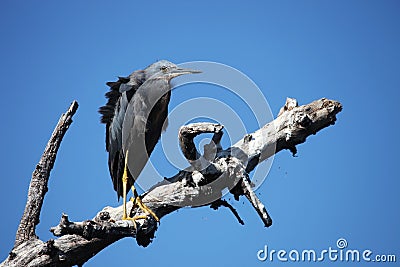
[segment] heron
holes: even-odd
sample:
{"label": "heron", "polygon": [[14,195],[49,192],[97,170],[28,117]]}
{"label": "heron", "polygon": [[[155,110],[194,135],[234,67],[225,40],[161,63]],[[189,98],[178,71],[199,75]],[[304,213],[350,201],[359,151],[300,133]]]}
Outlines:
{"label": "heron", "polygon": [[171,80],[176,77],[187,74],[200,73],[201,71],[181,68],[166,60],[160,60],[150,65],[143,70],[134,71],[127,77],[119,77],[118,81],[106,83],[111,88],[105,95],[108,100],[105,106],[100,107],[101,122],[106,124],[106,149],[108,153],[108,166],[113,185],[119,199],[123,196],[123,220],[135,220],[148,217],[145,214],[131,218],[127,213],[126,202],[128,187],[132,190],[134,197],[132,201],[146,213],[152,216],[158,222],[160,221],[154,212],[143,204],[134,185],[136,180],[145,166],[161,135],[168,125],[168,106],[171,95]]}

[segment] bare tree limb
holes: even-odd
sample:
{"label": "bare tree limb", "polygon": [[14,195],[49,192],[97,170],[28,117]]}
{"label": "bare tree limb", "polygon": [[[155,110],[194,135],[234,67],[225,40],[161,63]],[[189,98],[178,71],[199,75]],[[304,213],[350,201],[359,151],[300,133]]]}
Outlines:
{"label": "bare tree limb", "polygon": [[221,199],[219,199],[215,201],[209,206],[213,209],[216,210],[220,207],[223,206],[229,208],[229,209],[237,219],[240,224],[244,225],[244,222],[240,217],[238,213],[234,207],[225,200]]}
{"label": "bare tree limb", "polygon": [[75,113],[78,107],[78,102],[73,101],[66,113],[62,115],[57,124],[38,164],[32,175],[31,182],[29,188],[27,200],[23,216],[22,217],[16,234],[15,245],[16,246],[26,241],[36,237],[35,231],[36,227],[39,223],[40,214],[45,195],[48,190],[48,180],[55,161],[58,150],[62,140],[72,121],[72,117]]}
{"label": "bare tree limb", "polygon": [[247,174],[242,179],[241,184],[242,189],[243,187],[243,192],[246,197],[252,205],[257,212],[263,222],[265,227],[268,227],[272,225],[272,220],[269,215],[265,207],[262,203],[258,198],[251,187],[251,182]]}
{"label": "bare tree limb", "polygon": [[[266,226],[269,226],[272,222],[264,206],[252,190],[248,174],[252,170],[262,161],[282,150],[287,149],[296,154],[296,145],[304,142],[307,137],[330,125],[334,124],[337,115],[342,109],[342,105],[338,102],[326,99],[321,99],[302,106],[297,106],[297,101],[289,98],[276,119],[255,132],[247,135],[233,146],[225,150],[217,149],[214,157],[201,156],[192,143],[194,136],[184,136],[183,145],[184,154],[190,163],[202,158],[202,164],[195,165],[153,186],[144,196],[142,200],[160,218],[182,207],[195,207],[209,205],[213,208],[224,205],[220,202],[223,192],[227,187],[236,198],[244,194],[251,203]],[[151,216],[137,221],[136,226],[130,221],[122,221],[122,207],[106,207],[91,220],[80,222],[70,222],[64,214],[59,224],[51,229],[54,235],[61,237],[44,242],[34,238],[21,243],[12,250],[9,257],[0,266],[18,266],[21,262],[25,266],[42,266],[47,265],[68,266],[76,264],[81,265],[108,245],[124,237],[135,237],[139,245],[146,246],[151,242],[157,229],[157,224]],[[131,211],[131,215],[139,215],[144,213],[129,202],[128,207]],[[199,129],[200,125],[190,125],[183,129],[188,132],[194,129]],[[213,132],[217,135],[215,143],[219,143],[220,131],[214,128]],[[210,124],[204,124],[206,128],[205,132],[209,132]],[[233,212],[240,222],[237,212]]]}
{"label": "bare tree limb", "polygon": [[[187,159],[191,162],[200,158],[201,154],[198,152],[193,140],[197,136],[201,134],[208,133],[215,133],[212,140],[212,144],[218,146],[222,136],[222,132],[223,126],[219,124],[209,123],[193,123],[193,124],[182,126],[179,131],[179,136],[178,136],[181,149],[186,159]],[[209,154],[213,151],[209,151],[208,153],[204,154]],[[206,147],[211,150],[207,145]]]}

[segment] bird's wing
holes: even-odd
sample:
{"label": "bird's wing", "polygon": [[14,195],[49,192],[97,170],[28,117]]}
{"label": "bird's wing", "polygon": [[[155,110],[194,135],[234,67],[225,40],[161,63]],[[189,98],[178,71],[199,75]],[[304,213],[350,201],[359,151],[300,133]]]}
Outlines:
{"label": "bird's wing", "polygon": [[149,105],[143,95],[138,92],[132,98],[127,107],[123,123],[122,132],[122,146],[124,155],[128,150],[128,166],[130,173],[135,180],[137,178],[144,167],[148,159],[148,155],[145,146],[145,141],[146,123],[149,111],[147,110]]}
{"label": "bird's wing", "polygon": [[170,100],[171,92],[172,91],[168,91],[165,95],[163,95],[159,101],[155,105],[151,111],[149,117],[147,124],[146,139],[146,149],[148,154],[150,155],[161,136],[161,133],[165,131],[168,125],[168,105]]}
{"label": "bird's wing", "polygon": [[155,82],[151,80],[147,80],[138,90],[129,103],[126,112],[123,124],[122,145],[124,152],[129,151],[128,164],[129,170],[135,180],[137,178],[145,166],[155,146],[160,138],[168,112],[168,106],[170,98],[170,92],[169,90],[163,96],[158,89],[161,87],[169,87],[168,82],[160,80]]}
{"label": "bird's wing", "polygon": [[122,127],[123,121],[129,101],[132,98],[136,91],[144,81],[144,75],[143,71],[136,71],[126,78],[121,77],[115,82],[108,82],[107,85],[110,86],[110,91],[105,94],[108,99],[107,104],[99,109],[99,113],[102,114],[101,121],[102,123],[106,123],[106,148],[109,153],[109,159],[108,161],[110,174],[113,182],[114,188],[117,192],[119,198],[122,194],[122,186],[121,179],[123,172],[125,158],[122,149]]}
{"label": "bird's wing", "polygon": [[124,154],[122,151],[122,125],[128,103],[127,93],[123,92],[119,98],[116,106],[115,113],[112,121],[107,128],[108,137],[106,141],[109,154],[108,164],[110,173],[114,187],[118,194],[118,199],[122,193],[122,184],[121,179],[124,169]]}
{"label": "bird's wing", "polygon": [[105,106],[99,107],[99,112],[102,116],[101,117],[101,122],[107,124],[112,122],[115,112],[116,106],[120,97],[123,92],[131,92],[127,94],[128,102],[137,89],[144,83],[145,79],[145,75],[143,70],[139,70],[134,72],[127,77],[119,77],[117,81],[113,82],[106,82],[110,89],[105,95],[108,100]]}

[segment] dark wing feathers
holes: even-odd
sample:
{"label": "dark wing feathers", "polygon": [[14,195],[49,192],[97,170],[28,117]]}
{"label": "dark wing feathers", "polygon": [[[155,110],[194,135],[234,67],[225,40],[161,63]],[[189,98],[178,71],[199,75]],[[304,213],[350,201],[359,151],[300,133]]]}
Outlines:
{"label": "dark wing feathers", "polygon": [[[99,112],[102,116],[101,117],[101,122],[106,124],[111,123],[114,116],[116,106],[122,92],[127,91],[134,90],[128,96],[128,102],[134,93],[140,86],[144,82],[145,78],[144,71],[140,70],[134,72],[128,77],[118,77],[118,81],[105,83],[110,87],[110,91],[109,91],[104,95],[108,100],[105,106],[100,107]],[[123,90],[120,90],[122,86]]]}
{"label": "dark wing feathers", "polygon": [[107,124],[106,139],[106,148],[109,153],[109,157],[108,161],[110,174],[113,182],[114,188],[117,192],[122,192],[122,186],[121,179],[124,169],[124,155],[122,151],[122,124],[125,114],[126,108],[128,104],[127,96],[126,92],[122,93],[117,102],[115,109],[115,113],[113,117],[112,122]]}
{"label": "dark wing feathers", "polygon": [[[129,77],[119,77],[118,81],[106,83],[111,88],[105,95],[108,100],[105,106],[100,107],[99,112],[101,115],[101,122],[106,124],[106,149],[109,153],[109,158],[108,162],[110,174],[113,182],[114,188],[117,192],[119,198],[122,194],[122,184],[120,180],[123,173],[125,158],[122,149],[122,125],[128,103],[137,90],[143,83],[145,78],[143,70],[133,72]],[[132,184],[128,184],[129,189]],[[133,179],[129,179],[130,182]]]}
{"label": "dark wing feathers", "polygon": [[166,94],[159,100],[151,111],[147,122],[145,140],[147,154],[150,155],[154,149],[154,148],[161,136],[161,132],[165,130],[164,123],[169,123],[167,122],[168,110],[168,105],[170,100],[171,92],[170,91]]}
{"label": "dark wing feathers", "polygon": [[[111,88],[105,95],[108,100],[105,106],[99,108],[99,112],[101,115],[101,122],[106,124],[106,148],[109,153],[108,165],[114,188],[117,193],[118,197],[122,196],[123,191],[121,179],[123,175],[125,159],[123,147],[123,138],[122,128],[123,126],[127,128],[134,127],[133,124],[134,114],[132,114],[132,118],[126,120],[125,116],[130,102],[136,92],[146,79],[144,71],[135,71],[128,77],[119,77],[118,81],[106,83]],[[167,119],[168,111],[168,106],[170,99],[171,92],[169,90],[154,106],[149,115],[146,122],[145,143],[147,155],[151,154],[161,135],[161,133],[165,128],[163,126]],[[128,170],[128,188],[130,188],[134,182],[131,172]],[[142,166],[140,157],[137,168],[133,171],[139,174],[144,166]],[[132,129],[124,129],[129,132]],[[144,165],[146,160],[142,161]]]}
{"label": "dark wing feathers", "polygon": [[130,77],[118,77],[118,80],[123,83],[128,83],[130,81]]}

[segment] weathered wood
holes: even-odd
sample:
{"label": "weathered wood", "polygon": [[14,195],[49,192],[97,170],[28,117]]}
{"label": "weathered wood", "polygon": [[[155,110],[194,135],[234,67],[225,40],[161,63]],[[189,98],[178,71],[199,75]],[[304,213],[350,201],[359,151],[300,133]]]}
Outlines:
{"label": "weathered wood", "polygon": [[222,132],[223,126],[219,124],[209,123],[193,123],[193,124],[182,126],[179,131],[179,135],[178,135],[180,147],[186,159],[190,162],[197,160],[202,156],[198,151],[195,145],[193,140],[197,135],[205,133],[214,133],[213,140],[212,138],[212,143],[205,146],[208,151],[204,154],[208,155],[212,153],[212,149],[208,147],[213,144],[217,147],[218,146],[222,136]]}
{"label": "weathered wood", "polygon": [[[330,125],[334,124],[337,114],[343,109],[339,102],[326,99],[321,99],[303,106],[297,106],[297,101],[290,99],[276,119],[255,132],[247,135],[233,146],[224,150],[218,148],[214,158],[203,157],[204,162],[208,164],[206,168],[198,170],[196,165],[181,171],[176,175],[157,184],[148,191],[143,198],[143,202],[157,214],[160,218],[182,207],[188,206],[192,207],[203,206],[208,204],[212,207],[223,206],[219,201],[224,188],[228,187],[235,196],[245,195],[250,201],[262,220],[265,226],[269,226],[272,222],[263,204],[255,196],[251,189],[247,174],[261,162],[279,151],[287,149],[296,154],[296,145],[304,142],[307,137]],[[42,266],[46,265],[69,266],[75,264],[81,265],[104,248],[114,242],[124,237],[134,237],[140,245],[147,246],[151,241],[158,226],[151,216],[136,222],[122,220],[122,206],[118,207],[106,207],[91,220],[80,222],[70,222],[64,214],[59,224],[51,229],[54,235],[62,237],[45,242],[35,239],[28,240],[13,249],[8,258],[0,266],[21,266],[21,262],[25,266]],[[194,147],[185,154],[189,160],[195,160],[202,157]],[[133,208],[131,201],[127,206],[132,215],[138,215],[143,213],[137,207]],[[188,137],[185,142],[193,142],[192,137]],[[189,125],[186,129],[191,130]]]}
{"label": "weathered wood", "polygon": [[36,237],[35,231],[36,227],[39,223],[40,214],[45,195],[48,190],[48,180],[55,161],[58,150],[62,140],[72,121],[72,117],[75,113],[78,107],[78,102],[73,101],[66,113],[62,115],[49,140],[40,160],[35,169],[32,176],[29,188],[27,200],[24,212],[22,217],[16,234],[15,245],[16,246],[26,241]]}

